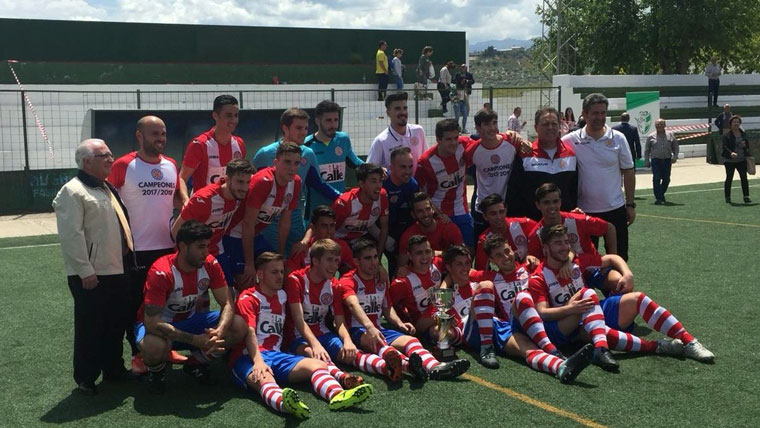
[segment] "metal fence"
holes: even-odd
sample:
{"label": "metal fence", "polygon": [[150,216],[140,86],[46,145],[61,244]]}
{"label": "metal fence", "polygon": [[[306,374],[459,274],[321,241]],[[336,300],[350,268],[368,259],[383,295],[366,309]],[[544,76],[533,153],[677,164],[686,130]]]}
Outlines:
{"label": "metal fence", "polygon": [[[93,137],[91,113],[97,110],[152,111],[210,110],[215,97],[224,93],[231,93],[237,97],[242,110],[285,109],[293,106],[311,108],[324,99],[334,100],[343,107],[342,130],[350,135],[354,149],[360,155],[366,154],[374,137],[388,126],[384,104],[377,101],[377,90],[351,90],[326,88],[317,90],[217,91],[92,91],[7,90],[0,91],[0,171],[12,171],[74,168],[73,151],[80,140]],[[469,100],[470,110],[465,127],[474,132],[473,115],[488,102],[499,115],[500,129],[505,129],[507,120],[515,106],[522,107],[524,121],[532,122],[532,112],[541,106],[550,105],[561,108],[560,92],[558,87],[530,88],[475,88]],[[431,136],[436,122],[442,119],[440,93],[432,87],[424,92],[409,90],[409,122],[422,125]],[[34,113],[28,107],[25,97],[34,105]],[[169,142],[184,147],[188,141]],[[445,117],[453,117],[453,110],[449,103],[449,112]],[[247,147],[252,154],[257,147]],[[39,118],[39,127],[34,114]]]}

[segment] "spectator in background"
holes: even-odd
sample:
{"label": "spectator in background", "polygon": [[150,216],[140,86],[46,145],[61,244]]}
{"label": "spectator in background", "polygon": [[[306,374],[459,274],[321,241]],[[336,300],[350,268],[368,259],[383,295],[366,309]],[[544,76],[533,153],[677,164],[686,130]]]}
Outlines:
{"label": "spectator in background", "polygon": [[731,131],[730,119],[734,116],[731,111],[731,107],[729,104],[725,104],[723,108],[723,112],[718,115],[714,122],[720,134],[724,135]]}
{"label": "spectator in background", "polygon": [[401,59],[404,53],[403,49],[396,48],[393,53],[392,65],[391,70],[394,80],[394,82],[398,91],[403,90],[404,85],[403,78],[403,74],[405,67],[402,62]]}
{"label": "spectator in background", "polygon": [[749,196],[749,188],[747,178],[747,170],[746,157],[749,156],[749,141],[746,134],[741,128],[742,119],[739,115],[735,115],[729,119],[730,127],[730,131],[723,135],[722,142],[722,155],[724,159],[724,164],[726,172],[726,177],[724,185],[724,194],[726,203],[731,203],[730,196],[734,170],[739,172],[742,190],[744,198],[744,203],[751,203]]}
{"label": "spectator in background", "polygon": [[629,124],[630,116],[627,112],[623,112],[620,117],[620,124],[614,127],[613,130],[616,130],[622,133],[626,137],[634,163],[634,171],[635,169],[635,161],[641,158],[641,145],[637,127],[632,126]]}
{"label": "spectator in background", "polygon": [[527,121],[520,122],[519,118],[521,114],[521,107],[515,107],[512,115],[508,119],[507,125],[507,129],[520,133],[524,126],[526,125]]}
{"label": "spectator in background", "polygon": [[[706,66],[705,74],[708,78],[708,105],[717,106],[717,101],[720,83],[719,77],[722,73],[721,68],[717,63],[717,59],[714,55],[711,59],[711,63]],[[710,104],[710,94],[712,94],[712,104]]]}
{"label": "spectator in background", "polygon": [[387,48],[387,43],[384,41],[380,41],[378,49],[376,53],[376,59],[375,63],[376,67],[376,74],[378,82],[378,101],[383,101],[385,98],[386,91],[388,84],[388,60],[385,51]]}
{"label": "spectator in background", "polygon": [[492,106],[491,103],[487,102],[483,104],[483,109],[486,110],[492,110]]}
{"label": "spectator in background", "polygon": [[653,190],[655,197],[655,205],[662,205],[666,202],[664,196],[670,182],[671,164],[676,163],[678,156],[679,147],[678,142],[673,133],[666,131],[665,120],[660,118],[655,123],[656,131],[648,135],[645,145],[644,159],[646,167],[652,166],[653,180]]}
{"label": "spectator in background", "polygon": [[453,83],[456,89],[456,94],[453,105],[456,119],[458,122],[461,115],[462,119],[461,131],[464,135],[468,132],[466,128],[466,123],[469,112],[469,97],[472,91],[472,86],[475,82],[473,75],[469,72],[466,64],[461,64],[460,72],[459,72],[454,76]]}
{"label": "spectator in background", "polygon": [[425,46],[419,59],[416,71],[417,79],[417,83],[425,87],[426,87],[429,81],[435,78],[433,65],[429,58],[433,54],[434,50],[431,46]]}
{"label": "spectator in background", "polygon": [[562,136],[577,129],[577,125],[575,121],[574,113],[571,107],[566,107],[564,114],[561,118],[560,125],[561,134]]}
{"label": "spectator in background", "polygon": [[437,88],[441,96],[441,103],[442,113],[445,114],[448,112],[447,105],[450,100],[452,77],[451,73],[455,68],[455,64],[453,61],[449,61],[445,66],[440,69],[439,82],[438,80]]}

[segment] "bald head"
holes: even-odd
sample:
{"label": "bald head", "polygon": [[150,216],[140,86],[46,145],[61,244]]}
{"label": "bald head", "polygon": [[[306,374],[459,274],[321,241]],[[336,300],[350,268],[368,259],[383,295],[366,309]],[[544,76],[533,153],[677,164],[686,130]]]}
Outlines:
{"label": "bald head", "polygon": [[137,123],[136,137],[140,146],[139,155],[147,160],[156,161],[164,151],[166,140],[166,127],[164,121],[157,117],[149,115],[141,118]]}
{"label": "bald head", "polygon": [[666,123],[664,119],[660,118],[655,121],[655,127],[658,134],[663,134],[665,133]]}
{"label": "bald head", "polygon": [[147,125],[151,124],[163,126],[165,127],[164,121],[156,116],[149,115],[143,117],[138,120],[136,127],[137,130],[140,131],[144,130]]}
{"label": "bald head", "polygon": [[630,116],[628,112],[623,112],[620,116],[620,121],[626,123],[630,121]]}

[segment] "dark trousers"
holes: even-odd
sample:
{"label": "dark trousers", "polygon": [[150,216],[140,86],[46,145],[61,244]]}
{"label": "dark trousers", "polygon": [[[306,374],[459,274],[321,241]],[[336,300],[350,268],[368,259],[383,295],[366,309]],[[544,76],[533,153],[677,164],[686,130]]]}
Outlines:
{"label": "dark trousers", "polygon": [[385,101],[386,92],[388,85],[389,79],[387,74],[376,74],[378,82],[378,101]]}
{"label": "dark trousers", "polygon": [[140,352],[136,344],[134,330],[134,325],[138,311],[143,302],[143,291],[148,271],[154,262],[163,255],[174,253],[174,248],[145,251],[136,251],[135,255],[137,266],[136,270],[130,275],[129,282],[129,303],[127,316],[129,317],[129,322],[126,328],[126,337],[131,349],[131,355],[135,355]]}
{"label": "dark trousers", "polygon": [[717,101],[720,83],[719,79],[708,79],[708,103],[710,103],[710,94],[712,94],[712,105],[717,105]]}
{"label": "dark trousers", "polygon": [[726,178],[724,184],[724,195],[727,200],[730,199],[732,183],[735,169],[739,174],[743,196],[745,197],[749,197],[749,189],[747,177],[747,165],[745,159],[741,162],[725,162],[724,164],[726,172]]}
{"label": "dark trousers", "polygon": [[437,88],[441,97],[441,102],[440,104],[444,113],[448,111],[447,106],[447,105],[450,100],[450,88],[446,88],[444,84],[439,84]]}
{"label": "dark trousers", "polygon": [[653,190],[656,200],[661,201],[665,201],[665,192],[666,192],[670,182],[671,168],[671,159],[661,159],[651,158],[651,165],[653,176]]}
{"label": "dark trousers", "polygon": [[[628,234],[627,215],[625,205],[620,207],[620,208],[605,212],[597,213],[586,213],[589,215],[598,217],[614,225],[616,229],[617,245],[617,254],[625,260],[628,261]],[[599,237],[592,237],[592,240],[598,249],[599,246]]]}
{"label": "dark trousers", "polygon": [[74,380],[79,384],[84,383],[93,384],[102,372],[105,378],[118,375],[125,370],[122,356],[124,332],[129,319],[126,303],[129,297],[128,275],[118,275],[98,276],[98,285],[93,289],[87,290],[82,287],[82,282],[80,276],[68,276],[68,284],[74,299],[74,354],[73,358]]}

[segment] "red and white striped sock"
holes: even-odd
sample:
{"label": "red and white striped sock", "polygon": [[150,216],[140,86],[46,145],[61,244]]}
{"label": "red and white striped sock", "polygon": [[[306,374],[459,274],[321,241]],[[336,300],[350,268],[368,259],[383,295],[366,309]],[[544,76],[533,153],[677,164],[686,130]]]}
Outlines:
{"label": "red and white striped sock", "polygon": [[531,368],[538,371],[542,371],[556,375],[559,367],[563,361],[562,359],[538,349],[534,349],[529,352],[526,358],[526,361]]}
{"label": "red and white striped sock", "polygon": [[543,322],[535,308],[535,304],[529,292],[525,291],[520,291],[515,298],[515,306],[519,322],[522,327],[535,344],[541,348],[544,352],[549,353],[556,352],[557,349],[547,336]]}
{"label": "red and white striped sock", "polygon": [[356,357],[353,363],[358,369],[367,373],[377,374],[386,375],[386,363],[382,358],[375,354],[366,353],[359,351],[357,351]]}
{"label": "red and white striped sock", "polygon": [[666,309],[658,304],[643,293],[640,293],[637,303],[638,312],[647,324],[652,328],[666,335],[671,338],[680,339],[685,345],[694,340],[693,336],[689,334],[680,322]]}
{"label": "red and white striped sock", "polygon": [[283,405],[282,389],[275,382],[270,382],[262,385],[259,392],[262,398],[269,407],[280,412],[285,412]]}
{"label": "red and white striped sock", "polygon": [[462,330],[457,326],[453,326],[455,327],[450,328],[448,333],[449,337],[449,344],[452,346],[461,346],[463,343],[463,338],[464,336]]}
{"label": "red and white striped sock", "polygon": [[314,390],[319,396],[329,401],[337,394],[343,391],[341,386],[336,379],[331,376],[327,369],[317,369],[312,374],[311,379],[311,383]]}
{"label": "red and white striped sock", "polygon": [[632,334],[607,327],[606,330],[607,331],[606,336],[610,349],[629,352],[654,352],[657,347],[657,342],[646,340]]}
{"label": "red and white striped sock", "polygon": [[591,336],[595,348],[608,348],[609,346],[607,342],[605,328],[605,321],[603,312],[599,304],[599,300],[594,290],[584,287],[581,291],[581,299],[591,298],[594,302],[594,305],[592,309],[582,314],[581,318],[583,326],[587,333]]}
{"label": "red and white striped sock", "polygon": [[431,370],[440,364],[440,363],[429,351],[424,348],[418,339],[413,339],[408,342],[404,348],[404,354],[409,355],[415,354],[419,355],[422,361],[423,366],[427,371]]}
{"label": "red and white striped sock", "polygon": [[474,293],[472,304],[475,320],[477,323],[481,346],[487,346],[492,345],[493,339],[494,296],[494,291],[490,288],[481,288]]}
{"label": "red and white striped sock", "polygon": [[335,378],[335,379],[339,381],[345,376],[346,376],[346,373],[339,369],[334,363],[330,362],[327,363],[327,369],[331,376]]}

